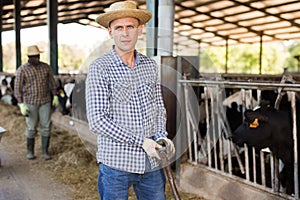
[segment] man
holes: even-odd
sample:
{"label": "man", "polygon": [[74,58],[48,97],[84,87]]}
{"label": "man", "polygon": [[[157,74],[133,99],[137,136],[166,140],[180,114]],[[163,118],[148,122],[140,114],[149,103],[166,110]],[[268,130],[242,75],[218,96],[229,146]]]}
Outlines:
{"label": "man", "polygon": [[162,147],[155,141],[162,141],[165,143],[169,158],[174,157],[175,149],[173,143],[167,138],[166,125],[166,111],[164,107],[158,75],[158,67],[154,60],[141,54],[134,49],[138,38],[142,33],[143,25],[150,20],[152,14],[147,11],[137,9],[135,2],[129,1],[124,1],[111,4],[107,12],[99,15],[96,20],[100,25],[108,29],[108,33],[115,42],[111,50],[91,63],[88,73],[86,83],[86,96],[87,116],[90,128],[92,132],[98,135],[98,145],[97,160],[99,164],[98,187],[100,198],[104,200],[128,199],[128,188],[133,185],[137,199],[142,199],[161,200],[165,199],[165,178],[164,173],[160,166],[160,158],[157,150]]}
{"label": "man", "polygon": [[51,93],[52,91],[53,98],[52,105],[57,107],[58,103],[58,98],[56,95],[56,86],[51,67],[47,64],[40,61],[40,53],[42,53],[36,45],[32,45],[34,46],[29,46],[27,50],[28,62],[24,64],[19,67],[16,73],[15,86],[15,97],[17,98],[18,102],[22,115],[26,116],[26,121],[27,127],[26,131],[27,149],[27,159],[31,160],[36,158],[34,152],[35,138],[37,134],[37,128],[39,122],[40,124],[41,137],[42,145],[42,155],[44,160],[48,160],[52,158],[48,154],[48,149],[50,140],[51,110]]}

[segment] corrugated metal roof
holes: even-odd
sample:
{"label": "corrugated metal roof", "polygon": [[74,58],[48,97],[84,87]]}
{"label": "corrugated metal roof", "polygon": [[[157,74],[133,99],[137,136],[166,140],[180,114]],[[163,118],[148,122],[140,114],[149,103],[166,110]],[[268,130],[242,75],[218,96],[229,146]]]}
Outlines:
{"label": "corrugated metal roof", "polygon": [[[300,40],[300,0],[175,0],[175,11],[174,32],[176,32],[173,43],[198,48],[200,43],[203,46],[215,46],[226,45],[226,40],[229,45],[243,43],[255,43],[260,42],[261,36],[263,42],[283,40]],[[102,13],[114,0],[58,0],[58,17],[59,23],[78,23],[98,27],[94,20],[98,14]],[[21,0],[21,27],[24,28],[46,25],[47,21],[46,4],[46,0]],[[1,0],[3,9],[2,22],[3,31],[13,30],[14,26],[14,7],[13,0]],[[146,9],[146,0],[136,0],[140,8]]]}

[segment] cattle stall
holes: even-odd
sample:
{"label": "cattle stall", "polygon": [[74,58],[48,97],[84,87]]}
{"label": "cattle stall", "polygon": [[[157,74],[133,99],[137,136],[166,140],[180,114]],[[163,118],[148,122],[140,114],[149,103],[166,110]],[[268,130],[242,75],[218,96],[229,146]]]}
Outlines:
{"label": "cattle stall", "polygon": [[[279,83],[282,79],[282,75],[253,75],[205,74],[197,75],[191,66],[197,66],[198,61],[193,57],[175,58],[161,57],[158,63],[168,63],[168,66],[176,66],[175,72],[162,64],[161,73],[164,98],[167,109],[168,122],[167,128],[172,137],[176,135],[173,140],[181,157],[176,162],[176,177],[181,189],[191,193],[195,193],[208,198],[236,199],[238,193],[240,198],[250,197],[265,198],[266,193],[270,199],[299,199],[298,178],[294,179],[295,187],[293,194],[286,194],[280,185],[278,178],[279,162],[269,149],[262,149],[257,156],[255,148],[245,146],[244,148],[237,147],[229,138],[232,131],[229,127],[223,101],[228,97],[239,91],[243,99],[241,108],[242,112],[253,106],[245,98],[256,94],[257,102],[260,98],[263,90],[275,91],[288,91],[298,93],[300,88],[298,84],[291,84]],[[55,77],[57,81],[61,81],[63,86],[70,83],[75,83],[72,94],[72,110],[65,117],[56,112],[53,116],[53,122],[65,129],[77,132],[91,153],[95,153],[95,142],[94,135],[90,135],[86,123],[84,93],[85,74],[79,75],[60,75]],[[237,184],[223,186],[222,195],[211,192],[216,189],[218,185],[225,181]],[[298,159],[295,159],[294,174],[298,177]],[[211,189],[203,187],[204,183],[212,183]],[[180,79],[183,74],[193,74],[185,79]],[[177,66],[189,66],[180,70]],[[179,112],[173,112],[177,105]],[[297,125],[292,130],[297,133]],[[298,151],[296,150],[294,156],[298,157]],[[179,120],[182,125],[174,124]],[[298,82],[298,76],[292,75]],[[192,77],[202,77],[196,80]],[[242,192],[236,189],[243,188]],[[182,134],[177,134],[180,129]],[[258,164],[260,168],[254,167]],[[297,146],[297,139],[294,144]],[[193,99],[191,94],[195,94]],[[204,173],[206,177],[203,181]],[[198,184],[203,185],[199,188]],[[173,77],[177,75],[177,79]]]}
{"label": "cattle stall", "polygon": [[[179,98],[182,102],[177,110],[181,110],[181,138],[175,143],[184,147],[177,147],[182,153],[181,158],[185,158],[188,164],[182,166],[177,172],[180,188],[188,192],[193,192],[205,197],[227,199],[243,198],[286,199],[299,199],[298,151],[299,115],[299,99],[300,85],[294,79],[290,80],[291,75],[283,75],[277,83],[263,80],[256,81],[244,80],[226,80],[222,77],[202,77],[198,79],[190,79],[184,78],[178,81],[180,86]],[[284,128],[276,134],[287,134],[282,137],[292,139],[287,141],[288,147],[279,144],[275,146],[269,143],[274,140],[268,138],[261,144],[252,144],[248,146],[246,141],[242,146],[233,142],[234,134],[240,126],[245,126],[245,111],[257,109],[257,105],[268,104],[265,108],[274,107],[271,113],[265,121],[272,119],[273,114],[284,109],[289,110],[287,117],[281,120],[289,119],[291,123],[282,123],[277,125],[288,124]],[[257,131],[268,123],[255,120],[250,123],[251,131]],[[285,161],[285,169],[282,161],[287,155],[276,150],[292,153],[292,163]],[[243,190],[237,192],[236,188],[243,184]],[[293,180],[287,184],[284,175]],[[201,88],[201,95],[197,94],[195,88]],[[274,142],[279,142],[275,139],[281,137],[276,135]],[[227,181],[222,186],[222,179]],[[212,187],[205,186],[205,182]],[[274,150],[272,152],[268,146]],[[235,183],[234,188],[231,183]],[[249,188],[252,188],[250,193]]]}

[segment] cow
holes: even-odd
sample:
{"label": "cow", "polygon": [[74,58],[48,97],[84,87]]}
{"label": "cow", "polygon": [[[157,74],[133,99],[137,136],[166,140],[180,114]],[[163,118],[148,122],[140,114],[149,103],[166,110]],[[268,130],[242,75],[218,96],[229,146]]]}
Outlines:
{"label": "cow", "polygon": [[86,111],[85,91],[85,81],[83,78],[82,80],[78,79],[77,81],[76,79],[76,83],[72,91],[72,116],[77,119],[87,122]]}
{"label": "cow", "polygon": [[75,84],[75,80],[73,80],[67,83],[63,84],[61,80],[59,78],[57,81],[57,94],[59,101],[60,107],[60,111],[62,114],[63,115],[71,115],[72,101],[72,92],[74,88]]}
{"label": "cow", "polygon": [[[225,98],[223,101],[223,105],[225,106],[226,112],[226,116],[228,120],[231,130],[232,131],[234,131],[241,123],[242,125],[243,107],[243,100],[241,92],[242,91],[238,91]],[[276,90],[262,90],[261,93],[260,102],[263,102],[263,104],[274,105],[276,104],[276,100],[279,95],[278,91]],[[258,103],[257,90],[246,90],[245,93],[245,100],[244,98],[245,105],[244,105],[246,110],[249,109],[253,108],[258,106]],[[280,103],[278,109],[280,110],[284,110],[290,112],[290,92],[288,92],[281,96]],[[252,95],[249,95],[251,91]]]}
{"label": "cow", "polygon": [[[262,105],[256,109],[252,110],[246,110],[244,113],[244,121],[233,133],[231,137],[232,141],[239,146],[243,147],[245,143],[250,147],[254,147],[257,151],[265,148],[269,148],[275,157],[281,160],[284,166],[279,175],[279,180],[282,186],[286,188],[286,193],[291,194],[293,190],[293,166],[294,162],[293,158],[294,146],[293,140],[292,125],[292,118],[289,111],[282,110],[278,110],[266,103],[262,103]],[[299,126],[299,119],[297,122]],[[298,136],[300,131],[298,130]]]}
{"label": "cow", "polygon": [[1,87],[0,93],[0,97],[1,101],[2,101],[9,104],[13,105],[17,105],[18,104],[17,100],[14,95],[14,84],[15,76],[4,75],[0,75],[0,89]]}

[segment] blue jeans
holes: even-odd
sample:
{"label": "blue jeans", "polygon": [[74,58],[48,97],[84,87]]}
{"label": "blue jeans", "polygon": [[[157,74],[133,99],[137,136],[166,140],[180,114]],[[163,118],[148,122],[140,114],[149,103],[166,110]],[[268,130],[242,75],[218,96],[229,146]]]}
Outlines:
{"label": "blue jeans", "polygon": [[126,172],[111,168],[103,164],[99,164],[98,183],[98,190],[101,200],[128,200],[128,190],[132,185],[135,193],[138,200],[166,200],[165,193],[165,185],[166,181],[163,169],[159,169],[154,171],[146,172],[143,174],[139,174]]}

